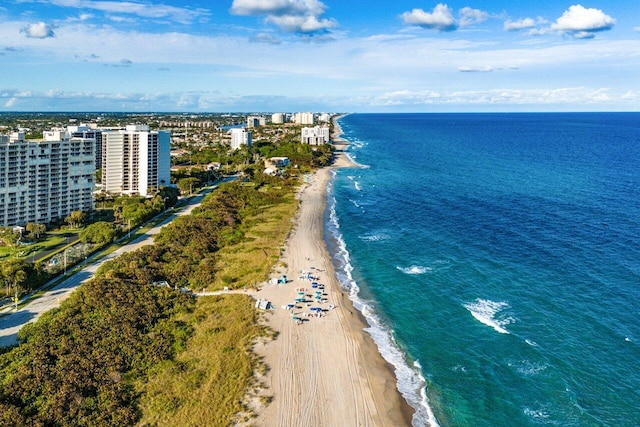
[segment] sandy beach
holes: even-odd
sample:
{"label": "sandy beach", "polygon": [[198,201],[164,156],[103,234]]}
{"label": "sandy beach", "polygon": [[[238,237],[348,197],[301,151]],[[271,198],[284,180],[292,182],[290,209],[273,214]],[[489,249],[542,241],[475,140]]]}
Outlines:
{"label": "sandy beach", "polygon": [[[256,344],[255,352],[263,358],[269,369],[261,380],[265,387],[264,394],[272,397],[271,403],[258,409],[258,416],[254,421],[258,426],[395,426],[410,425],[413,411],[397,390],[393,368],[382,357],[372,339],[364,330],[367,325],[337,281],[331,260],[323,238],[323,218],[326,205],[326,189],[332,168],[355,166],[342,151],[344,141],[339,139],[339,127],[335,125],[333,139],[336,150],[336,158],[333,166],[317,171],[299,192],[301,204],[294,228],[285,245],[279,268],[274,274],[273,278],[287,277],[287,284],[266,283],[254,296],[269,300],[275,308],[265,313],[265,322],[278,334],[274,340]],[[303,298],[291,309],[286,308],[297,298]],[[311,308],[322,307],[321,317]]]}

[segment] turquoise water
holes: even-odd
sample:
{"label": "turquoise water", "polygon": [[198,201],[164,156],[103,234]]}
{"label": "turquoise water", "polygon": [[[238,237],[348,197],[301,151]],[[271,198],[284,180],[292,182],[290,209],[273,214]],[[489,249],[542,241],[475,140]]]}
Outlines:
{"label": "turquoise water", "polygon": [[351,142],[348,152],[361,168],[338,170],[329,192],[330,211],[327,216],[327,239],[344,286],[351,288],[354,301],[370,320],[372,333],[385,357],[396,366],[400,390],[417,410],[413,425],[426,425],[430,419],[442,426],[505,426],[548,425],[571,426],[640,426],[640,113],[563,113],[559,114],[442,114],[348,115],[340,120],[344,138]]}

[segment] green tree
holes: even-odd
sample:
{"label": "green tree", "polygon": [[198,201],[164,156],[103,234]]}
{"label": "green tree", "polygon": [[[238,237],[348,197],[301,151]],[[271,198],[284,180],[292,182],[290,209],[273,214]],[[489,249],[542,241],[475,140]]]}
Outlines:
{"label": "green tree", "polygon": [[26,230],[32,234],[35,238],[35,239],[39,239],[42,234],[46,231],[46,225],[42,224],[29,222],[26,226]]}
{"label": "green tree", "polygon": [[69,216],[68,216],[64,219],[66,223],[70,225],[71,227],[76,228],[80,227],[84,221],[86,217],[85,213],[79,210],[75,210],[77,211],[72,211]]}
{"label": "green tree", "polygon": [[79,234],[79,238],[82,242],[91,243],[97,246],[102,246],[112,242],[118,237],[118,233],[114,225],[111,223],[103,221],[99,221],[84,228]]}
{"label": "green tree", "polygon": [[180,190],[183,194],[188,192],[190,195],[193,191],[193,188],[197,186],[200,182],[201,181],[197,178],[191,177],[187,178],[183,178],[178,181],[177,185]]}

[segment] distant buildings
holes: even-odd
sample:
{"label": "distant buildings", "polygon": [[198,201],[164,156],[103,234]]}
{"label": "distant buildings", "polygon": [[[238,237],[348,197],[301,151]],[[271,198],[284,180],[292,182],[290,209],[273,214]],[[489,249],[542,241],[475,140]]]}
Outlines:
{"label": "distant buildings", "polygon": [[303,144],[318,145],[322,145],[328,143],[330,138],[330,132],[329,127],[324,127],[316,126],[312,128],[310,127],[303,127],[301,131],[301,141]]}
{"label": "distant buildings", "polygon": [[266,124],[266,118],[261,116],[248,116],[247,119],[247,126],[248,128],[252,128],[260,126],[265,126]]}
{"label": "distant buildings", "polygon": [[284,114],[282,113],[273,113],[271,117],[271,123],[274,124],[283,124],[284,122]]}
{"label": "distant buildings", "polygon": [[231,138],[231,149],[234,150],[239,149],[243,145],[251,146],[252,142],[251,136],[251,132],[244,129],[238,128],[234,128],[230,130]]}
{"label": "distant buildings", "polygon": [[296,113],[294,116],[294,122],[299,125],[313,125],[314,123],[314,114],[309,112],[299,112],[301,113]]}
{"label": "distant buildings", "polygon": [[105,131],[102,132],[103,152],[103,164],[102,175],[104,191],[111,193],[147,196],[154,195],[161,187],[170,185],[170,145],[171,139],[169,131],[150,131],[148,125],[128,125],[125,129]]}
{"label": "distant buildings", "polygon": [[64,130],[52,130],[44,133],[44,141],[25,141],[23,132],[17,132],[7,136],[0,136],[0,225],[5,226],[24,225],[29,222],[44,224],[66,217],[74,210],[88,211],[94,208],[95,139],[89,138],[72,137]]}

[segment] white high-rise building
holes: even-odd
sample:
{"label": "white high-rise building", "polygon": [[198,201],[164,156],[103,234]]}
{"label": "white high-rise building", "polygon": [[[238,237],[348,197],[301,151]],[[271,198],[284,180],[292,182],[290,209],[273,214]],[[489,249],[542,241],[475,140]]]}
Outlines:
{"label": "white high-rise building", "polygon": [[248,128],[252,128],[260,126],[265,126],[266,124],[266,118],[262,116],[248,116],[247,119],[247,126]]}
{"label": "white high-rise building", "polygon": [[299,112],[301,113],[296,113],[294,117],[294,122],[299,125],[313,125],[314,123],[314,114],[309,112]]}
{"label": "white high-rise building", "polygon": [[29,222],[44,224],[64,218],[74,211],[89,211],[94,208],[95,138],[70,138],[66,131],[54,130],[45,132],[45,141],[24,140],[24,132],[18,132],[8,136],[0,136],[0,225],[5,226],[24,225]]}
{"label": "white high-rise building", "polygon": [[301,142],[304,144],[316,145],[320,145],[328,143],[330,138],[330,131],[329,127],[325,127],[315,126],[314,128],[306,127],[302,128],[301,133]]}
{"label": "white high-rise building", "polygon": [[242,145],[246,145],[250,147],[252,143],[252,137],[251,132],[244,129],[238,128],[234,128],[230,130],[231,138],[231,149],[234,150],[239,149]]}
{"label": "white high-rise building", "polygon": [[271,123],[276,124],[280,124],[284,123],[284,117],[283,113],[273,113],[271,117]]}
{"label": "white high-rise building", "polygon": [[150,131],[148,125],[129,125],[123,130],[102,131],[103,165],[102,177],[104,191],[111,193],[122,194],[148,196],[154,195],[161,187],[170,185],[170,149],[171,137],[169,131]]}

